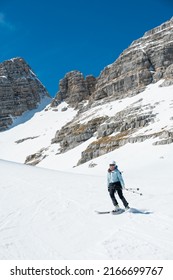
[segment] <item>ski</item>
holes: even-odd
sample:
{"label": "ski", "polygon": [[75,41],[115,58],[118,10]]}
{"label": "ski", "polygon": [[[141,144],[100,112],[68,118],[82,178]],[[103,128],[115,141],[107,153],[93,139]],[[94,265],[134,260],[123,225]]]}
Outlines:
{"label": "ski", "polygon": [[124,209],[120,208],[120,209],[116,211],[113,210],[109,211],[110,210],[106,211],[100,211],[96,210],[94,211],[98,214],[109,214],[116,215],[124,213],[140,214],[150,214],[153,212],[143,209],[138,209],[129,207],[128,209]]}
{"label": "ski", "polygon": [[120,209],[116,211],[113,210],[109,211],[96,211],[98,210],[94,211],[98,214],[109,214],[116,215],[124,213],[126,211],[124,209]]}
{"label": "ski", "polygon": [[121,214],[125,212],[125,209],[121,209],[121,207],[119,210],[113,211],[115,210],[111,211],[111,214],[116,215],[117,215]]}
{"label": "ski", "polygon": [[109,214],[113,211],[98,211],[96,210],[94,211],[98,214]]}

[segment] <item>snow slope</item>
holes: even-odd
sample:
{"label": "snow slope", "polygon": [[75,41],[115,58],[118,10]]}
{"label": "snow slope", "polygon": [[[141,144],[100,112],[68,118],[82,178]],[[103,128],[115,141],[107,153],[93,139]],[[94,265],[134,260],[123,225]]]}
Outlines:
{"label": "snow slope", "polygon": [[[95,167],[89,168],[90,161],[80,166],[76,166],[82,152],[94,138],[87,141],[66,153],[57,155],[59,145],[50,143],[56,131],[76,116],[77,112],[71,108],[61,111],[68,104],[62,103],[56,112],[49,107],[41,111],[37,110],[32,112],[32,117],[28,120],[27,114],[16,120],[16,125],[7,131],[0,133],[0,169],[1,173],[0,196],[0,259],[109,259],[140,259],[173,259],[173,244],[172,240],[173,224],[173,205],[172,170],[173,144],[156,146],[151,144],[158,139],[152,138],[141,143],[129,144],[93,160]],[[146,90],[138,95],[92,108],[81,116],[80,121],[84,122],[94,117],[106,115],[110,116],[130,106],[141,105],[142,110],[147,113],[152,108],[157,115],[154,123],[138,131],[138,135],[157,132],[163,129],[172,131],[173,120],[172,111],[173,99],[172,94],[173,86],[163,88],[159,87],[160,82],[146,88]],[[123,191],[131,207],[131,211],[118,216],[96,214],[94,210],[112,210],[113,206],[107,191],[106,174],[109,162],[114,158],[123,174],[127,188],[139,187],[143,195],[135,194],[129,191]],[[22,165],[28,155],[36,152],[43,147],[47,147],[46,158],[36,167]]]}
{"label": "snow slope", "polygon": [[[22,117],[16,118],[16,119],[11,129],[5,131],[0,134],[0,158],[12,161],[24,163],[27,156],[40,150],[41,148],[49,146],[51,142],[51,140],[55,135],[56,131],[69,121],[76,115],[76,111],[71,108],[64,112],[60,110],[68,105],[64,102],[59,106],[58,111],[53,110],[49,110],[45,107],[47,103],[40,104],[45,108],[40,111],[40,108],[24,113]],[[16,142],[23,139],[24,141],[19,144]]]}
{"label": "snow slope", "polygon": [[[153,134],[164,130],[173,131],[173,116],[172,112],[173,104],[173,86],[165,87],[160,87],[160,84],[164,81],[162,80],[157,83],[149,85],[144,92],[134,96],[106,103],[92,108],[77,117],[77,111],[71,108],[64,102],[59,105],[56,110],[55,110],[48,106],[41,111],[36,110],[28,113],[33,115],[29,120],[27,112],[16,120],[17,125],[6,131],[0,133],[0,158],[6,160],[24,163],[27,156],[36,153],[43,148],[46,150],[42,153],[46,157],[39,164],[40,167],[50,168],[57,170],[64,170],[64,166],[70,170],[75,166],[81,157],[81,152],[86,149],[89,144],[96,139],[95,136],[86,141],[76,148],[64,154],[59,154],[59,144],[51,144],[51,141],[54,137],[57,130],[75,118],[75,122],[85,123],[94,118],[104,116],[108,116],[110,117],[123,110],[131,108],[132,109],[141,107],[141,110],[137,110],[138,114],[156,115],[155,121],[137,131],[133,136]],[[67,111],[61,111],[65,106]],[[155,138],[155,142],[159,139]],[[70,161],[67,160],[70,156]],[[25,120],[27,116],[28,121]]]}
{"label": "snow slope", "polygon": [[[22,165],[1,160],[0,165],[1,174],[0,195],[0,259],[109,259],[173,259],[173,251],[172,235],[173,229],[173,208],[172,203],[173,197],[171,164],[173,155],[172,145],[151,147],[150,140],[142,143],[127,145],[116,151],[96,159],[97,167],[89,169],[87,164],[73,170],[77,173],[63,172]],[[112,209],[112,204],[107,192],[106,181],[106,173],[107,165],[112,157],[118,161],[121,170],[123,166],[123,175],[126,182],[126,187],[139,187],[144,195],[140,196],[129,191],[124,191],[125,196],[132,208],[131,212],[127,212],[118,216],[110,215],[97,215],[94,210],[107,210]]]}

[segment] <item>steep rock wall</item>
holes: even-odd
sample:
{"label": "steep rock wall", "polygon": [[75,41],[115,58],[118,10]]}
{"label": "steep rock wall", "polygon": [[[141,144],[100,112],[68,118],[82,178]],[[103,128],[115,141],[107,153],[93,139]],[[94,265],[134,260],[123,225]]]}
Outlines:
{"label": "steep rock wall", "polygon": [[13,58],[15,59],[7,60],[0,64],[0,131],[5,130],[13,122],[12,118],[20,115],[27,110],[31,110],[37,107],[40,102],[42,98],[49,95],[46,89],[39,80],[33,72],[28,64],[21,58]]}

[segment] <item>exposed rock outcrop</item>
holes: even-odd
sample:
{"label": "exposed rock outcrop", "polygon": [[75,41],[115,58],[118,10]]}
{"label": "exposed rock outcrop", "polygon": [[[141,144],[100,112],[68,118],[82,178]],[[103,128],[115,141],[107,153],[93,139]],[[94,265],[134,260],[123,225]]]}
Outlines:
{"label": "exposed rock outcrop", "polygon": [[83,124],[77,123],[70,123],[66,125],[59,131],[57,131],[57,132],[54,139],[52,139],[52,144],[55,143],[60,143],[61,149],[60,148],[60,153],[65,152],[68,150],[73,148],[79,145],[85,141],[91,138],[97,130],[101,123],[102,123],[108,118],[106,117],[101,117],[99,118],[95,118],[92,120],[88,121],[88,122]]}
{"label": "exposed rock outcrop", "polygon": [[163,86],[173,83],[172,73],[173,55],[173,17],[170,20],[155,28],[145,33],[143,37],[135,41],[125,50],[123,52],[114,63],[106,67],[105,68],[97,79],[92,76],[87,77],[84,80],[84,76],[78,71],[74,71],[67,73],[65,77],[59,82],[59,89],[60,89],[52,103],[52,106],[55,106],[64,100],[72,106],[77,108],[82,100],[89,100],[89,106],[93,105],[95,101],[99,100],[110,99],[114,100],[123,98],[128,96],[132,96],[137,94],[144,90],[147,85],[158,81],[163,77],[167,80]]}
{"label": "exposed rock outcrop", "polygon": [[[173,143],[173,136],[170,125],[167,131],[167,126],[161,127],[153,132],[151,127],[146,129],[144,134],[143,128],[148,126],[155,122],[158,113],[155,109],[157,102],[151,104],[143,103],[141,98],[138,99],[137,104],[133,103],[129,106],[125,106],[121,109],[114,109],[114,113],[110,112],[106,115],[103,110],[99,115],[99,109],[103,105],[116,100],[115,104],[121,103],[123,98],[134,96],[142,92],[148,84],[155,83],[163,78],[164,82],[160,86],[168,86],[173,84],[173,18],[159,26],[145,33],[143,37],[133,42],[118,58],[114,63],[108,66],[103,70],[98,78],[91,76],[85,78],[81,72],[77,71],[73,71],[66,74],[59,84],[59,91],[51,104],[54,108],[64,100],[71,106],[79,111],[73,120],[57,131],[55,136],[52,140],[52,144],[58,143],[60,146],[59,153],[66,152],[94,136],[94,140],[82,153],[81,158],[77,164],[80,164],[114,150],[127,143],[140,142],[150,138],[157,137],[154,145],[165,144]],[[45,153],[39,153],[40,159]],[[36,155],[36,163],[37,161],[37,153]]]}
{"label": "exposed rock outcrop", "polygon": [[92,142],[87,148],[87,149],[83,151],[81,155],[81,159],[79,160],[77,165],[79,165],[95,158],[112,151],[128,143],[131,143],[142,142],[148,139],[153,138],[159,138],[162,140],[156,141],[152,144],[155,145],[160,145],[169,144],[173,143],[173,131],[172,133],[168,131],[160,131],[155,133],[137,136],[133,136],[133,132],[135,132],[135,130],[130,130],[132,131],[125,131],[114,136],[109,136],[103,137],[97,140]]}
{"label": "exposed rock outcrop", "polygon": [[90,144],[81,154],[81,158],[78,163],[79,164],[83,163],[94,158],[114,150],[128,143],[141,142],[154,136],[150,134],[143,136],[134,136],[132,135],[140,129],[140,128],[147,127],[150,123],[154,122],[155,114],[153,114],[151,109],[145,113],[140,113],[136,114],[137,111],[139,111],[139,107],[135,107],[133,108],[128,108],[125,110],[121,111],[114,116],[106,120],[103,124],[98,127],[97,132],[97,139]]}
{"label": "exposed rock outcrop", "polygon": [[163,78],[164,76],[164,82],[159,86],[169,86],[173,84],[173,64],[169,65],[171,66],[168,66],[165,72]]}
{"label": "exposed rock outcrop", "polygon": [[5,130],[13,122],[12,117],[20,116],[24,111],[31,110],[37,107],[40,102],[42,98],[49,95],[46,89],[38,79],[31,69],[29,65],[21,58],[13,58],[15,59],[7,60],[0,64],[0,131]]}
{"label": "exposed rock outcrop", "polygon": [[86,79],[84,77],[82,73],[78,71],[72,71],[68,73],[67,73],[65,77],[59,82],[59,89],[60,89],[56,96],[52,102],[51,106],[54,107],[58,105],[60,103],[65,100],[67,103],[73,107],[77,108],[79,103],[84,100],[88,100],[91,95],[94,91],[95,89],[96,79],[92,76],[87,76]]}
{"label": "exposed rock outcrop", "polygon": [[[55,136],[51,144],[60,143],[60,153],[65,152],[73,148],[94,136],[96,140],[92,142],[82,154],[78,164],[83,163],[96,157],[113,150],[127,143],[132,143],[138,141],[143,141],[149,138],[159,136],[164,133],[160,132],[154,134],[150,133],[143,135],[134,136],[137,131],[153,122],[156,116],[153,112],[153,107],[147,104],[148,108],[141,108],[141,104],[132,107],[128,107],[111,117],[105,116],[97,117],[83,123],[80,122],[80,113],[87,111],[89,108],[101,105],[112,100],[121,99],[129,96],[133,96],[144,90],[147,85],[154,83],[164,77],[165,81],[161,86],[166,86],[173,83],[173,18],[158,27],[157,27],[145,33],[143,37],[133,42],[119,57],[114,63],[105,68],[97,79],[92,76],[84,77],[82,73],[78,71],[72,71],[66,74],[59,84],[59,91],[50,106],[55,107],[63,101],[65,101],[71,106],[79,109],[77,119],[75,119],[57,131]],[[157,141],[155,144],[172,142],[172,135],[168,133],[162,141]],[[87,106],[84,102],[88,100]]]}
{"label": "exposed rock outcrop", "polygon": [[47,151],[47,148],[43,148],[38,151],[38,152],[28,156],[27,157],[25,161],[25,165],[26,164],[34,166],[36,165],[43,160],[46,156],[45,154],[44,156],[44,152]]}
{"label": "exposed rock outcrop", "polygon": [[[156,82],[162,78],[166,68],[173,64],[173,18],[170,20],[159,26],[145,33],[143,37],[133,42],[119,57],[115,62],[104,69],[101,73],[97,80],[96,89],[92,97],[95,101],[96,100],[106,97],[110,97],[114,99],[122,98],[128,96],[134,95],[144,90],[145,86],[152,82]],[[167,71],[170,72],[170,69]]]}

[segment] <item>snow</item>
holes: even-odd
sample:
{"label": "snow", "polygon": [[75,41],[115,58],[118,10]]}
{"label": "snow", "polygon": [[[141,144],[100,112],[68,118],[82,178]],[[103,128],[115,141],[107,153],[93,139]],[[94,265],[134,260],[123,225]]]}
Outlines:
{"label": "snow", "polygon": [[[59,144],[51,144],[51,140],[55,135],[57,130],[74,118],[77,120],[77,111],[69,107],[65,111],[61,111],[68,104],[62,103],[56,111],[45,104],[34,111],[25,113],[22,117],[15,120],[15,125],[8,130],[0,133],[0,167],[1,173],[0,196],[0,260],[7,260],[13,259],[18,260],[36,259],[59,260],[154,260],[171,260],[173,256],[172,234],[173,230],[173,207],[172,170],[173,144],[165,145],[152,145],[156,138],[147,140],[141,143],[127,144],[119,149],[92,160],[95,165],[93,169],[89,167],[90,162],[77,166],[81,153],[91,142],[95,140],[95,136],[82,144],[65,153],[56,155],[59,149]],[[155,122],[140,130],[138,134],[158,131],[163,127],[172,131],[172,109],[173,99],[172,95],[173,87],[159,87],[160,83],[148,86],[145,91],[135,96],[112,102],[93,108],[83,114],[81,122],[85,122],[93,117],[106,115],[111,116],[120,111],[131,106],[141,105],[141,109],[147,113],[151,111],[150,104],[157,115]],[[114,209],[107,190],[106,178],[108,165],[111,160],[115,160],[124,177],[126,188],[139,188],[143,196],[124,190],[124,194],[131,207],[131,211],[116,216],[112,215],[98,215],[95,210],[105,211]],[[47,147],[47,157],[36,167],[23,165],[27,155],[34,153],[43,147]],[[18,145],[16,141],[21,139],[25,140]],[[118,199],[119,205],[123,207],[122,202]]]}
{"label": "snow", "polygon": [[[69,121],[76,115],[76,111],[71,108],[64,112],[61,111],[62,108],[67,105],[64,101],[59,108],[59,112],[47,109],[49,108],[43,109],[45,106],[50,100],[49,98],[45,98],[43,102],[41,103],[41,107],[34,110],[25,112],[22,117],[18,117],[14,122],[11,129],[7,131],[1,133],[0,138],[0,152],[1,158],[12,161],[20,162],[24,162],[26,158],[29,154],[35,153],[42,148],[50,145],[51,139],[54,138],[56,131]],[[23,139],[29,138],[30,137],[36,137],[36,138],[24,141],[20,144],[17,144],[16,141]],[[41,111],[41,108],[44,110]]]}
{"label": "snow", "polygon": [[[64,157],[65,161],[69,157],[73,157],[72,162],[69,162],[69,169],[76,165],[80,157],[81,152],[95,139],[93,138],[76,148],[63,155],[56,155],[59,151],[59,144],[51,144],[51,141],[55,136],[56,131],[76,117],[76,122],[85,123],[94,118],[98,117],[107,116],[111,117],[123,110],[141,106],[141,114],[156,114],[156,118],[154,123],[151,122],[148,126],[142,128],[132,135],[134,136],[141,135],[146,135],[158,132],[162,132],[164,130],[173,130],[173,116],[172,112],[173,100],[173,86],[165,87],[159,87],[163,83],[163,79],[157,83],[148,86],[146,90],[137,95],[99,105],[88,110],[82,114],[80,114],[80,119],[77,118],[77,111],[70,107],[64,102],[59,105],[57,111],[47,105],[46,109],[45,107],[51,99],[45,97],[45,101],[41,103],[41,108],[39,108],[30,112],[26,112],[22,117],[17,118],[9,131],[1,132],[0,137],[0,158],[17,162],[24,163],[27,156],[37,152],[42,148],[46,148],[45,156],[47,156],[40,164],[41,167],[51,168],[53,164],[57,170],[62,165],[61,162]],[[28,139],[17,145],[16,141],[21,140],[22,139]],[[63,107],[67,107],[67,111],[62,111]],[[31,137],[36,137],[33,139],[29,139]]]}
{"label": "snow", "polygon": [[[1,172],[0,201],[1,208],[0,217],[0,259],[72,259],[120,259],[130,260],[135,259],[172,259],[173,253],[172,233],[173,229],[173,214],[172,207],[173,193],[171,180],[172,176],[170,167],[173,154],[172,145],[152,147],[148,140],[142,143],[127,145],[116,151],[94,160],[97,164],[96,168],[88,168],[88,163],[78,168],[74,168],[75,172],[66,172],[64,167],[64,171],[56,171],[9,162],[1,160],[0,165]],[[118,162],[126,183],[126,187],[138,187],[144,195],[140,196],[129,191],[124,191],[124,195],[132,208],[132,212],[127,212],[118,216],[110,215],[97,215],[94,210],[109,210],[113,207],[107,191],[106,182],[106,171],[109,161],[112,157]]]}

